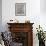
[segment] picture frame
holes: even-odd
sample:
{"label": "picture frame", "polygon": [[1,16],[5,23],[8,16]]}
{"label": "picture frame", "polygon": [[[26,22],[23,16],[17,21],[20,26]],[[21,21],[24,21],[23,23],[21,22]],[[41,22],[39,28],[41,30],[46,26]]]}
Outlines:
{"label": "picture frame", "polygon": [[15,6],[15,15],[18,16],[26,16],[26,3],[16,3]]}

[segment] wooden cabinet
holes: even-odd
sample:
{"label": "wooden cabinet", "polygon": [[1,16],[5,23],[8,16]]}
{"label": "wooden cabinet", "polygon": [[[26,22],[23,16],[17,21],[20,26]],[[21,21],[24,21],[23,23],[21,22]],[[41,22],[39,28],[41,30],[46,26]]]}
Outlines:
{"label": "wooden cabinet", "polygon": [[33,29],[32,25],[34,24],[32,23],[8,23],[9,27],[8,26],[9,30],[10,32],[11,30],[13,41],[20,43],[24,44],[21,46],[33,46],[33,30],[31,29]]}

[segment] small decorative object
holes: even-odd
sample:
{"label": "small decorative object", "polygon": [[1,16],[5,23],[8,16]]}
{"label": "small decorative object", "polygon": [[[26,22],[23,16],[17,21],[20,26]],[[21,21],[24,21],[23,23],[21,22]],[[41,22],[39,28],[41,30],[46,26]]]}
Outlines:
{"label": "small decorative object", "polygon": [[25,23],[30,23],[30,20],[26,20]]}
{"label": "small decorative object", "polygon": [[13,20],[12,19],[8,22],[13,23]]}
{"label": "small decorative object", "polygon": [[25,16],[26,14],[26,3],[16,3],[15,6],[15,15],[18,16]]}
{"label": "small decorative object", "polygon": [[45,37],[42,27],[41,28],[39,24],[39,28],[35,28],[37,29],[37,34],[35,35],[38,35],[39,45],[40,46],[45,46]]}
{"label": "small decorative object", "polygon": [[16,19],[13,20],[13,19],[8,22],[13,23],[18,23],[20,22]]}
{"label": "small decorative object", "polygon": [[11,20],[9,21],[14,21],[12,20]]}
{"label": "small decorative object", "polygon": [[14,20],[18,23],[20,22],[16,19]]}

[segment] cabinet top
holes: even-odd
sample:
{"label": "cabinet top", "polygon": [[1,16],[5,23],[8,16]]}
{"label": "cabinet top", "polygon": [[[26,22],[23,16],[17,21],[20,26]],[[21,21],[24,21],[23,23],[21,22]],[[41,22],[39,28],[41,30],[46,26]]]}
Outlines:
{"label": "cabinet top", "polygon": [[26,24],[33,25],[35,23],[6,23],[9,25],[25,25]]}

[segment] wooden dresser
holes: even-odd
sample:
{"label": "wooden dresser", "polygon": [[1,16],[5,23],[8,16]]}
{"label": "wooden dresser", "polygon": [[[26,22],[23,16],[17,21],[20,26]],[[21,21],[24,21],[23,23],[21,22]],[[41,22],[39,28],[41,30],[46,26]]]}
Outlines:
{"label": "wooden dresser", "polygon": [[14,41],[18,43],[22,43],[22,46],[33,46],[33,30],[31,29],[33,29],[32,25],[34,24],[32,23],[6,23],[9,25],[8,29],[9,27],[9,31],[11,31],[12,35],[13,42]]}

